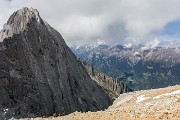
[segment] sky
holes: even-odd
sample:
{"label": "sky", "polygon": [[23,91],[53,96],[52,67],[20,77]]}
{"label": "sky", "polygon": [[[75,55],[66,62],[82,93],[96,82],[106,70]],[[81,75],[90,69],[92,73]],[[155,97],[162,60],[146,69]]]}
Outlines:
{"label": "sky", "polygon": [[46,21],[53,27],[59,31],[67,43],[67,44],[71,46],[77,44],[93,44],[99,41],[109,44],[116,44],[129,42],[142,43],[151,40],[155,39],[166,40],[180,40],[180,14],[179,10],[180,6],[180,0],[0,0],[0,29],[2,29],[3,25],[8,19],[11,14],[15,11],[24,7],[32,7],[38,10],[42,18]]}

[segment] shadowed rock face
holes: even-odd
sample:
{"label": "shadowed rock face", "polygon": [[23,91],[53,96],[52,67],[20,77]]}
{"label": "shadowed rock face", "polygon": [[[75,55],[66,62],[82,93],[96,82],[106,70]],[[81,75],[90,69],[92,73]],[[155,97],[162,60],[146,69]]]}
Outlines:
{"label": "shadowed rock face", "polygon": [[68,114],[75,111],[95,111],[104,109],[108,107],[112,102],[110,99],[102,89],[102,88],[97,85],[95,81],[92,80],[84,69],[81,63],[77,60],[75,56],[67,46],[60,34],[41,19],[37,10],[26,8],[22,8],[24,9],[19,10],[12,15],[4,26],[0,33],[0,55],[0,106],[1,110],[0,117],[2,118],[15,116],[16,117],[23,117],[48,116],[52,115],[54,113],[61,113]]}

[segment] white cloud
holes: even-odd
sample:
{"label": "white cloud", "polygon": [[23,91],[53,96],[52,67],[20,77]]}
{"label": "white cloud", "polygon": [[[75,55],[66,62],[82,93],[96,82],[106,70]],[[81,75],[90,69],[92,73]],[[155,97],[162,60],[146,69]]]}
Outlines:
{"label": "white cloud", "polygon": [[180,0],[13,0],[10,2],[7,0],[0,0],[0,28],[5,23],[12,12],[25,6],[30,7],[37,8],[39,11],[42,18],[48,22],[52,26],[58,30],[69,44],[73,44],[74,41],[79,42],[89,43],[93,43],[93,40],[102,39],[106,41],[107,43],[120,42],[129,38],[135,39],[141,41],[154,37],[152,33],[156,32],[160,32],[164,30],[164,26],[168,23],[180,19],[180,14],[179,10]]}

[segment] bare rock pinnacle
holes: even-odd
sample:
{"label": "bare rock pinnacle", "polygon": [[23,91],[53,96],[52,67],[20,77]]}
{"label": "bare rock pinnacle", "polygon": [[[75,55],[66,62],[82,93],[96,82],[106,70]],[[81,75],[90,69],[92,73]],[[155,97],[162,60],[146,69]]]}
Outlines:
{"label": "bare rock pinnacle", "polygon": [[60,34],[54,29],[49,25],[42,20],[37,10],[30,8],[24,8],[19,10],[12,14],[8,21],[4,26],[0,33],[0,55],[0,109],[1,107],[0,117],[3,119],[14,116],[15,117],[24,117],[47,116],[53,115],[53,113],[67,114],[71,113],[75,111],[93,111],[102,110],[108,107],[112,102],[106,93],[98,86],[96,82],[92,80],[85,70],[81,63],[77,60],[75,56],[68,47]]}

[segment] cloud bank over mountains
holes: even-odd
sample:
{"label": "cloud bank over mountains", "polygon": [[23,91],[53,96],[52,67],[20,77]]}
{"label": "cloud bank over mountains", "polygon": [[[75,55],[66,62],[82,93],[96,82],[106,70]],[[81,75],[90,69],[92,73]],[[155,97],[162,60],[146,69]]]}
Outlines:
{"label": "cloud bank over mountains", "polygon": [[167,24],[171,23],[180,19],[180,14],[179,10],[180,0],[117,0],[56,0],[0,0],[0,29],[7,20],[9,15],[16,10],[26,6],[35,8],[39,10],[41,16],[45,20],[60,32],[68,44],[71,45],[76,43],[89,44],[94,42],[99,39],[103,40],[107,43],[119,43],[125,41],[130,41],[141,42],[153,39],[159,35],[165,32],[167,28]]}

